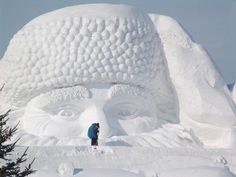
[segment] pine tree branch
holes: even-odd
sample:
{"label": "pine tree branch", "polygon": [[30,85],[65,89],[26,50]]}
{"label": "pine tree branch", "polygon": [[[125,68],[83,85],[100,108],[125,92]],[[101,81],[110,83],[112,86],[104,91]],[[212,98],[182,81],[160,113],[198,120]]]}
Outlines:
{"label": "pine tree branch", "polygon": [[7,145],[2,145],[0,149],[0,158],[5,160],[9,160],[5,157],[11,155],[10,153],[14,151],[15,146],[20,139],[19,137],[14,143]]}
{"label": "pine tree branch", "polygon": [[0,116],[0,121],[6,117],[8,116],[11,111],[11,109],[9,109],[5,114],[1,115]]}
{"label": "pine tree branch", "polygon": [[[9,119],[7,117],[9,114],[11,110],[8,110],[5,114],[1,115],[0,116],[0,159],[4,160],[5,161],[5,165],[1,165],[0,168],[0,177],[24,177],[29,175],[30,174],[35,172],[36,171],[32,169],[32,164],[34,163],[35,159],[32,160],[30,164],[27,165],[23,171],[22,172],[20,167],[22,163],[26,162],[27,158],[26,155],[27,157],[28,146],[20,157],[16,158],[16,160],[9,159],[6,157],[13,154],[10,153],[14,152],[15,147],[20,138],[19,138],[13,143],[11,143],[7,144],[6,142],[11,139],[11,138],[16,131],[19,124],[19,122],[12,128],[6,126]],[[0,92],[3,88],[3,86],[0,90]]]}
{"label": "pine tree branch", "polygon": [[28,175],[36,172],[36,170],[32,170],[32,164],[34,163],[35,159],[36,158],[34,158],[29,165],[25,167],[24,171],[21,172],[19,176],[20,177],[28,176]]}

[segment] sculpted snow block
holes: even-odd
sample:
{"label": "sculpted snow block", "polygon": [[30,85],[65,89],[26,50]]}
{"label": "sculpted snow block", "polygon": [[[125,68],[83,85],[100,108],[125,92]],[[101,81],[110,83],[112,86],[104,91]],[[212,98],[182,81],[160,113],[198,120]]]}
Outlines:
{"label": "sculpted snow block", "polygon": [[179,113],[180,122],[185,125],[191,128],[200,139],[206,144],[212,146],[227,147],[234,146],[236,137],[235,129],[236,121],[236,111],[226,84],[208,55],[200,45],[194,43],[178,23],[172,18],[165,16],[152,14],[150,15],[155,25],[164,47],[164,51],[167,61],[171,79],[177,92],[180,112]]}
{"label": "sculpted snow block", "polygon": [[[120,135],[125,136],[136,135],[146,132],[158,139],[159,145],[177,144],[193,138],[192,133],[196,134],[204,144],[221,147],[230,147],[233,143],[236,119],[232,101],[226,91],[224,82],[205,52],[197,45],[193,43],[179,25],[173,20],[167,17],[151,15],[151,18],[146,14],[132,7],[121,5],[99,4],[101,5],[83,5],[63,8],[37,17],[27,24],[13,37],[3,58],[0,62],[0,84],[6,83],[0,95],[1,97],[2,105],[8,105],[22,111],[22,122],[24,131],[38,137],[44,136],[57,138],[86,137],[88,127],[94,122],[99,122],[101,126],[101,138]],[[183,139],[172,136],[172,132],[179,132],[177,136]],[[166,132],[166,136],[161,135],[157,132]],[[190,131],[185,130],[182,125],[188,127]],[[174,129],[171,133],[167,132]]]}
{"label": "sculpted snow block", "polygon": [[[11,71],[6,78],[7,83],[3,92],[13,100],[13,104],[27,100],[26,98],[54,88],[66,87],[81,84],[94,82],[107,83],[126,83],[144,86],[158,76],[159,71],[164,70],[165,66],[163,62],[161,43],[152,23],[147,15],[140,12],[133,8],[124,6],[118,6],[111,12],[107,12],[108,7],[105,5],[97,6],[87,5],[66,8],[43,15],[33,20],[22,28],[13,38],[3,58],[2,66],[13,64]],[[95,9],[99,7],[101,11]]]}
{"label": "sculpted snow block", "polygon": [[[179,122],[177,115],[178,111],[176,96],[169,78],[168,71],[165,61],[161,41],[149,16],[132,7],[120,5],[103,5],[85,5],[69,7],[48,13],[36,18],[24,26],[13,38],[1,62],[2,83],[6,83],[1,95],[5,104],[18,107],[26,107],[23,121],[24,129],[33,134],[61,137],[80,136],[86,136],[87,128],[93,121],[102,123],[101,137],[116,135],[134,134],[153,130],[164,122],[170,122],[175,123]],[[122,120],[107,121],[107,118],[118,117]],[[145,118],[137,120],[133,119],[140,116]],[[83,101],[88,101],[92,100],[89,104]],[[110,105],[106,107],[108,100]],[[137,128],[130,128],[131,125]],[[65,124],[66,120],[70,121]]]}

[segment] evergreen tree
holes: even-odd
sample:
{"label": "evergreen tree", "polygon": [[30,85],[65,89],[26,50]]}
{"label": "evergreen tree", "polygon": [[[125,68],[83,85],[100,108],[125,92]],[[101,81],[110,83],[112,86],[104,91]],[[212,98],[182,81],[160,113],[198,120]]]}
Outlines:
{"label": "evergreen tree", "polygon": [[27,157],[27,152],[28,148],[26,148],[26,149],[22,155],[14,160],[8,158],[9,154],[11,156],[14,151],[15,146],[19,139],[13,143],[7,143],[7,142],[13,135],[17,130],[18,123],[15,127],[11,128],[7,126],[6,125],[7,122],[9,118],[7,118],[10,111],[10,110],[6,113],[0,116],[0,177],[24,177],[35,172],[36,171],[32,169],[32,165],[35,159],[30,163],[26,166],[24,170],[21,170],[20,166],[23,163],[27,160],[26,155]]}

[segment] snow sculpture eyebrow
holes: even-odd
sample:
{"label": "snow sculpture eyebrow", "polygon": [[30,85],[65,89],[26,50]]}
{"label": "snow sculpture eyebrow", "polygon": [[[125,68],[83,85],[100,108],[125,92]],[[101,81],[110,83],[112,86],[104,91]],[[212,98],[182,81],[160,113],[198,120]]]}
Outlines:
{"label": "snow sculpture eyebrow", "polygon": [[118,96],[131,95],[129,96],[141,97],[145,99],[151,99],[151,94],[145,89],[139,86],[135,86],[120,84],[119,84],[112,86],[110,89],[108,94],[109,98],[112,98]]}
{"label": "snow sculpture eyebrow", "polygon": [[89,91],[86,87],[82,86],[77,86],[75,87],[62,88],[54,90],[53,90],[44,94],[40,96],[39,95],[39,99],[45,101],[45,104],[43,103],[45,105],[59,103],[65,101],[78,100],[82,98],[89,98],[91,96]]}

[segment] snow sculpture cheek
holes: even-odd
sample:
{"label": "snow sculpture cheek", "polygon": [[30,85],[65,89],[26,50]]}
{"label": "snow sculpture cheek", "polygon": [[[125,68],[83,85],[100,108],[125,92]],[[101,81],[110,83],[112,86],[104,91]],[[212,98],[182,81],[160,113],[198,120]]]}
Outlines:
{"label": "snow sculpture cheek", "polygon": [[148,132],[153,130],[159,127],[163,123],[161,119],[158,119],[156,112],[156,106],[154,101],[150,93],[145,89],[137,86],[125,85],[121,85],[117,84],[112,87],[109,91],[109,100],[106,104],[105,110],[109,116],[117,122],[125,135],[133,135],[138,134],[144,132]]}
{"label": "snow sculpture cheek", "polygon": [[[99,6],[100,10],[93,11],[93,5],[67,7],[41,16],[26,24],[12,39],[0,66],[0,82],[7,82],[1,95],[7,104],[19,107],[26,107],[23,119],[23,127],[26,132],[39,136],[53,136],[58,138],[73,137],[87,137],[87,128],[94,122],[101,122],[100,137],[109,137],[115,135],[131,135],[151,131],[157,128],[162,124],[161,119],[174,123],[178,122],[178,109],[173,89],[168,74],[161,42],[151,20],[147,15],[132,7],[120,6],[115,5],[111,13],[103,5]],[[11,69],[2,70],[12,65]],[[121,85],[115,85],[111,83],[118,83]],[[93,87],[87,86],[94,83]]]}
{"label": "snow sculpture cheek", "polygon": [[76,87],[63,89],[54,90],[47,93],[34,98],[27,104],[23,118],[23,126],[25,130],[29,133],[40,136],[52,136],[60,138],[61,137],[66,137],[79,136],[83,129],[81,126],[79,116],[84,111],[85,107],[85,103],[81,101],[82,99],[89,98],[89,92],[85,88],[81,86]]}
{"label": "snow sculpture cheek", "polygon": [[[54,115],[47,112],[38,108],[34,108],[30,107],[30,112],[29,109],[26,109],[27,113],[26,111],[23,121],[24,128],[28,133],[39,136],[53,136],[58,138],[63,137],[70,137],[74,135],[75,136],[79,134],[80,134],[82,128],[79,126],[78,117],[65,115]],[[64,111],[62,108],[61,112],[64,112],[68,114],[68,110],[64,109]]]}

